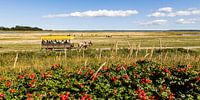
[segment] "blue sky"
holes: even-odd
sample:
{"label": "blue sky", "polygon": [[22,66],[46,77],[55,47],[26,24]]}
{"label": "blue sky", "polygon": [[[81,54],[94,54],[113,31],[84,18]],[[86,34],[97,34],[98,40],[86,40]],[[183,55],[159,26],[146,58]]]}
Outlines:
{"label": "blue sky", "polygon": [[40,27],[46,29],[72,29],[70,30],[79,29],[97,29],[112,30],[138,29],[142,30],[149,29],[200,29],[200,0],[1,0],[0,7],[0,26],[13,27],[11,26],[20,25],[35,26]]}

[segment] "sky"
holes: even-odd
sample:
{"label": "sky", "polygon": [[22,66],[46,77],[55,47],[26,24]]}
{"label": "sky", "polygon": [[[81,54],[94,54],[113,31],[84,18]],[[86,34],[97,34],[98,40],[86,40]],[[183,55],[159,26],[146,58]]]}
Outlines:
{"label": "sky", "polygon": [[11,27],[17,25],[39,27],[44,29],[63,30],[158,30],[165,29],[163,30],[182,29],[200,29],[200,0],[1,0],[0,5],[0,26]]}

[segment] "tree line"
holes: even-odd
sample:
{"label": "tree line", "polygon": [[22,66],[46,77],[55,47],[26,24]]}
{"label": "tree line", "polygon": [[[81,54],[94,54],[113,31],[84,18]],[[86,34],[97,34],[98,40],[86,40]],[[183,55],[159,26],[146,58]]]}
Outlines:
{"label": "tree line", "polygon": [[17,26],[9,28],[7,27],[0,27],[0,30],[5,31],[43,31],[43,29],[37,27],[23,26]]}

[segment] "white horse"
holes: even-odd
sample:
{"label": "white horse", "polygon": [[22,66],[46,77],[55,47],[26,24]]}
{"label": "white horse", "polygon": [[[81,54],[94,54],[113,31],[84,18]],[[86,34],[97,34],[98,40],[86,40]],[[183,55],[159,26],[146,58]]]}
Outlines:
{"label": "white horse", "polygon": [[83,41],[84,42],[80,42],[78,45],[79,48],[81,49],[82,48],[86,49],[94,44],[90,41],[89,42]]}

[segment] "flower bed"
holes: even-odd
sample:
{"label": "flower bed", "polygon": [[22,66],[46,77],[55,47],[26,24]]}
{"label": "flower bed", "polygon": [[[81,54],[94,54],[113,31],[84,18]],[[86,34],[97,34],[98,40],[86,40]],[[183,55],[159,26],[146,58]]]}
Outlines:
{"label": "flower bed", "polygon": [[182,65],[170,67],[164,67],[152,62],[146,61],[139,61],[132,65],[121,64],[106,66],[105,65],[97,71],[96,67],[92,66],[84,66],[75,72],[71,73],[64,67],[60,65],[54,65],[48,70],[44,73],[37,71],[34,73],[18,75],[16,79],[10,80],[0,80],[0,98],[3,99],[59,99],[63,100],[74,99],[89,100],[101,98],[106,99],[139,99],[144,100],[148,99],[150,100],[163,99],[167,99],[172,100],[176,98],[185,99],[200,99],[200,73],[196,70],[193,69],[192,65]]}

